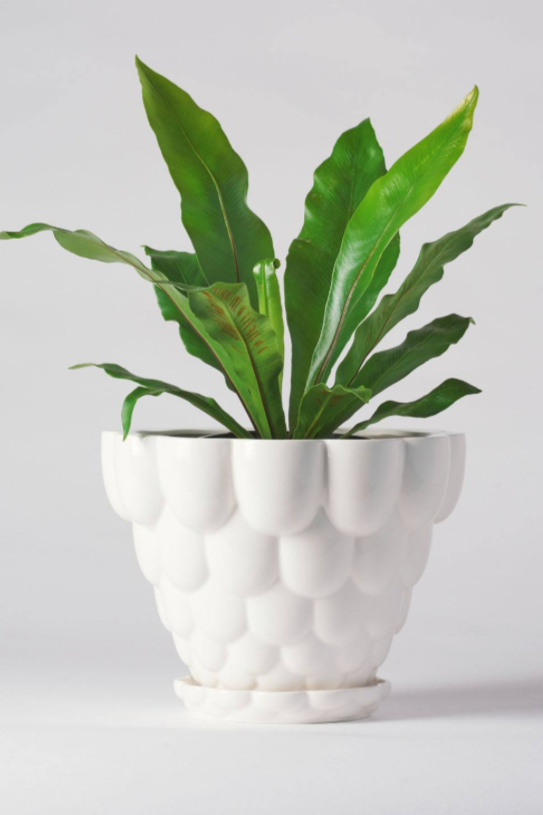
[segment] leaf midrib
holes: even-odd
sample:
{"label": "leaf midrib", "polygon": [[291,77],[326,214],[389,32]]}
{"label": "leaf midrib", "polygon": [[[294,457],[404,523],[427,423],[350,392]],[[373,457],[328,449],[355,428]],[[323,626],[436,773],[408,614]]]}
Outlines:
{"label": "leaf midrib", "polygon": [[[331,357],[338,339],[341,329],[346,318],[346,313],[355,288],[360,278],[381,241],[382,238],[392,221],[405,206],[406,202],[414,187],[426,174],[435,163],[437,159],[444,149],[446,144],[443,144],[435,154],[432,160],[418,178],[413,181],[403,198],[401,203],[393,213],[383,229],[369,254],[354,280],[344,304],[338,325],[331,344],[326,356],[319,370],[315,380],[316,385],[319,381]],[[459,128],[463,120],[459,120],[451,135],[450,141]]]}
{"label": "leaf midrib", "polygon": [[223,218],[229,239],[236,271],[237,282],[241,282],[240,277],[240,271],[236,246],[233,234],[224,203],[221,190],[218,182],[212,170],[196,148],[189,137],[185,128],[179,118],[175,110],[168,102],[162,92],[153,81],[151,77],[146,72],[146,76],[148,80],[174,118],[188,144],[209,175],[215,188]]}
{"label": "leaf midrib", "polygon": [[[137,267],[152,283],[160,288],[174,306],[179,313],[191,327],[200,338],[214,357],[226,377],[231,384],[234,391],[240,400],[256,432],[258,432],[255,422],[247,405],[225,367],[213,348],[187,316],[172,297],[166,287],[159,281],[155,280],[149,270],[136,259],[137,263]],[[106,247],[117,257],[124,263],[127,263],[127,258],[120,252],[104,242],[95,236],[95,240]],[[66,230],[58,230],[61,231],[66,233]]]}
{"label": "leaf midrib", "polygon": [[232,317],[230,311],[228,304],[219,298],[224,312],[232,326],[241,340],[247,354],[259,392],[260,397],[270,434],[271,436],[275,430],[269,411],[258,369],[253,358],[249,342]]}
{"label": "leaf midrib", "polygon": [[[428,269],[431,269],[432,265],[436,267],[436,274],[443,273],[445,262],[440,262],[443,255],[446,255],[447,247],[443,246],[439,253],[427,267],[421,271],[421,277],[412,285],[401,291],[401,289],[396,293],[398,297],[393,307],[386,316],[376,338],[359,363],[357,369],[349,381],[348,386],[350,387],[357,376],[368,357],[378,344],[385,334],[388,324],[407,295],[412,294],[421,283],[421,279],[429,274]],[[422,291],[421,297],[426,292]],[[391,298],[396,295],[390,295]]]}

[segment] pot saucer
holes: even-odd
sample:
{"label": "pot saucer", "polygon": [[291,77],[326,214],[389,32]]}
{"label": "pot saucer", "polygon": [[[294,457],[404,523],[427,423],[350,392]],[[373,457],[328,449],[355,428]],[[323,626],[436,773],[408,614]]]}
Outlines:
{"label": "pot saucer", "polygon": [[363,687],[328,690],[307,690],[280,692],[273,692],[253,690],[230,690],[200,686],[189,676],[174,680],[174,692],[184,703],[188,710],[200,716],[226,721],[274,724],[294,724],[335,722],[362,719],[371,716],[390,692],[390,682],[377,678],[373,683]]}

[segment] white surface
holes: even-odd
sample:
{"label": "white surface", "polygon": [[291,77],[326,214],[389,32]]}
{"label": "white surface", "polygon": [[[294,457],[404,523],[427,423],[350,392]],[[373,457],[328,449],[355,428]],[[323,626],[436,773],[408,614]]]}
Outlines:
{"label": "white surface", "polygon": [[[132,639],[128,631],[114,642],[94,641],[88,632],[77,645],[71,639],[55,643],[56,665],[34,646],[32,656],[10,648],[18,666],[3,683],[0,794],[4,811],[24,815],[47,812],[53,815],[145,815],[149,813],[205,815],[216,810],[227,815],[275,815],[280,811],[327,815],[331,812],[376,815],[473,815],[540,815],[541,807],[542,697],[540,683],[523,668],[499,669],[504,640],[485,631],[483,648],[480,628],[466,621],[462,626],[445,623],[441,630],[445,648],[424,624],[429,615],[419,595],[415,600],[411,621],[398,638],[385,668],[394,679],[391,695],[369,721],[320,725],[215,725],[188,715],[173,694],[169,678],[176,663],[167,635],[156,622],[154,651],[145,653],[140,639]],[[155,615],[149,591],[145,607],[151,619]],[[518,661],[520,653],[509,646],[509,657]],[[498,669],[490,676],[492,661]]]}
{"label": "white surface", "polygon": [[231,690],[199,685],[189,676],[174,680],[174,690],[189,712],[211,721],[217,720],[238,723],[286,725],[299,724],[311,725],[315,724],[359,721],[372,716],[390,692],[390,682],[377,678],[362,687],[346,687],[329,690],[300,690],[276,692],[253,690]]}
{"label": "white surface", "polygon": [[[370,114],[389,163],[442,119],[476,81],[482,94],[467,151],[430,204],[403,230],[401,258],[391,286],[411,267],[421,243],[438,237],[498,203],[514,199],[529,204],[496,223],[426,296],[419,312],[389,340],[392,346],[409,330],[450,311],[473,316],[478,321],[459,345],[390,392],[392,398],[411,399],[452,375],[482,386],[484,394],[461,401],[439,423],[468,435],[468,468],[464,493],[456,513],[436,533],[428,571],[418,587],[410,617],[383,669],[392,682],[392,695],[370,722],[284,731],[204,728],[188,722],[170,688],[179,666],[135,561],[128,527],[107,507],[100,476],[99,431],[116,426],[125,387],[97,372],[66,372],[75,361],[110,361],[220,397],[225,407],[236,408],[217,375],[183,353],[174,327],[163,323],[146,285],[125,269],[81,261],[61,251],[48,235],[0,245],[0,352],[3,430],[0,463],[0,718],[1,723],[0,804],[11,815],[198,813],[312,813],[535,815],[541,811],[541,736],[543,513],[541,498],[543,435],[540,430],[542,261],[541,242],[541,4],[528,0],[459,0],[452,7],[429,0],[366,3],[359,0],[278,0],[271,2],[96,0],[92,3],[1,0],[0,5],[0,227],[13,229],[42,218],[71,228],[86,227],[128,251],[145,242],[159,248],[188,248],[179,228],[178,200],[144,117],[133,62],[134,53],[184,86],[217,115],[250,169],[252,206],[270,225],[280,258],[299,229],[312,171],[329,153],[338,134]],[[178,401],[164,397],[138,406],[135,427],[204,426],[208,421]]]}

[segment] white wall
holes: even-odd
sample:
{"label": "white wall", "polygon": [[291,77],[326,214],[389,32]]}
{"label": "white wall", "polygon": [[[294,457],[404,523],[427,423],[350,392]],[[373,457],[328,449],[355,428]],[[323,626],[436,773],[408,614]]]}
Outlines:
{"label": "white wall", "polygon": [[[178,199],[143,113],[134,63],[134,53],[190,91],[202,106],[214,111],[251,171],[250,203],[271,227],[280,259],[300,227],[313,169],[328,155],[338,134],[370,114],[389,163],[436,125],[476,82],[482,91],[475,126],[465,154],[430,204],[403,231],[403,251],[393,284],[410,269],[422,242],[436,238],[496,204],[512,200],[526,203],[489,229],[428,294],[409,328],[454,311],[477,319],[461,344],[396,388],[392,396],[404,400],[423,393],[450,375],[481,386],[484,394],[464,400],[432,424],[469,433],[469,464],[465,495],[454,517],[438,530],[430,569],[418,589],[411,619],[383,673],[399,679],[420,674],[412,654],[426,653],[425,679],[432,682],[435,649],[448,642],[439,658],[442,671],[472,679],[534,677],[543,667],[538,641],[543,567],[541,313],[543,287],[541,263],[541,7],[526,0],[442,3],[419,0],[370,3],[357,0],[219,1],[18,2],[3,0],[0,4],[0,228],[15,229],[38,219],[70,228],[88,228],[118,246],[135,252],[143,242],[161,248],[189,248],[180,227]],[[107,507],[100,480],[99,432],[119,425],[119,408],[127,388],[96,371],[67,372],[70,363],[107,360],[214,395],[241,416],[218,376],[184,353],[173,326],[163,323],[150,290],[128,269],[85,262],[63,252],[47,234],[26,241],[0,244],[0,310],[2,394],[0,632],[8,665],[31,688],[30,669],[45,672],[52,663],[98,671],[133,663],[135,672],[147,669],[150,654],[163,661],[162,677],[176,673],[176,656],[156,620],[148,588],[137,573],[128,529]],[[138,407],[134,426],[159,428],[208,425],[193,409],[165,396]],[[390,339],[391,344],[405,332],[403,325]]]}

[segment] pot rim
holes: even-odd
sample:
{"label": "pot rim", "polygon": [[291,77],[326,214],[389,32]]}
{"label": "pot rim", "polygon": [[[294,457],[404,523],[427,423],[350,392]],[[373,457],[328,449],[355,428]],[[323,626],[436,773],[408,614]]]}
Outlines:
{"label": "pot rim", "polygon": [[[332,438],[318,439],[269,439],[253,438],[247,439],[237,438],[221,430],[213,430],[189,428],[181,430],[151,430],[131,431],[126,438],[140,438],[155,437],[176,440],[185,439],[193,441],[199,440],[207,442],[215,440],[233,442],[237,444],[245,444],[254,443],[271,445],[288,444],[286,445],[300,444],[304,445],[317,443],[336,444],[344,444],[349,441],[383,442],[384,441],[441,437],[465,436],[464,432],[433,429],[423,431],[392,428],[380,429],[369,429],[355,434],[347,439],[340,438],[339,434]],[[123,438],[122,431],[112,430],[103,430],[102,437],[111,436]],[[345,433],[348,428],[344,428]]]}

